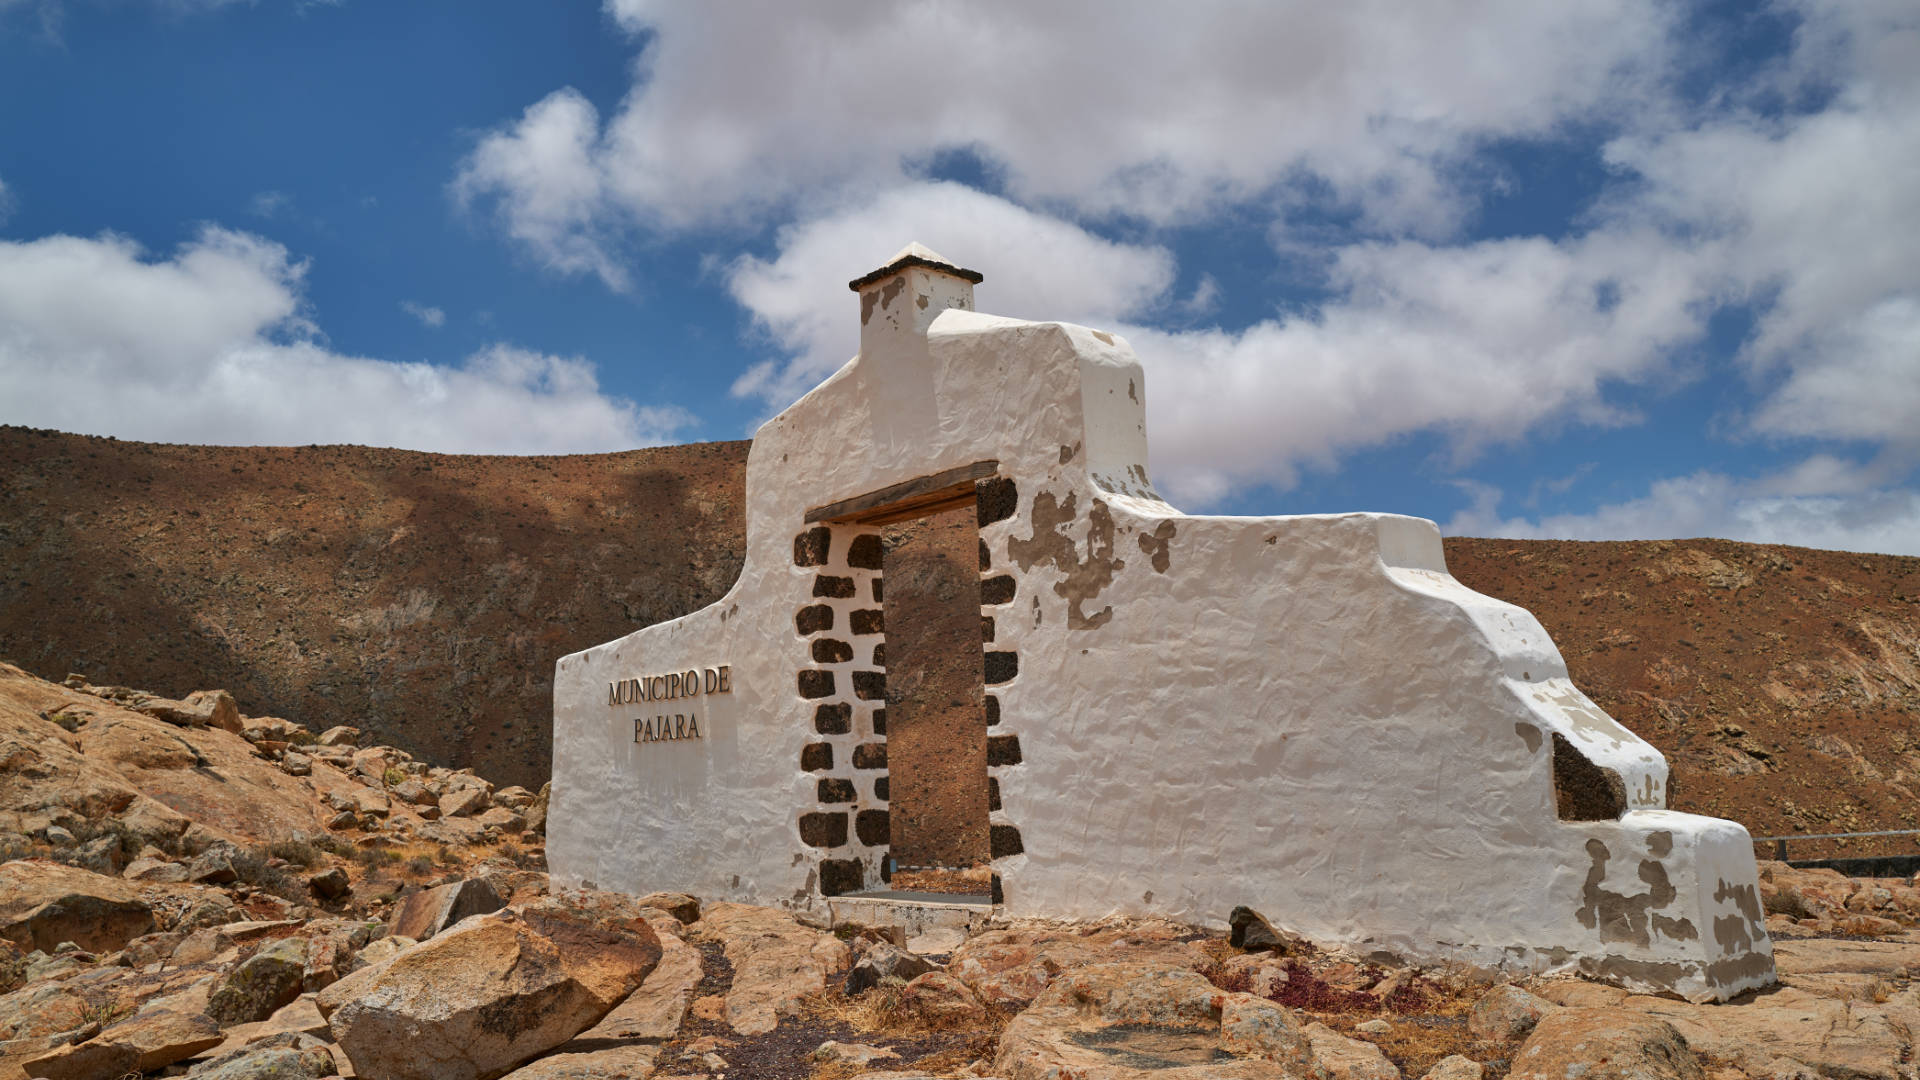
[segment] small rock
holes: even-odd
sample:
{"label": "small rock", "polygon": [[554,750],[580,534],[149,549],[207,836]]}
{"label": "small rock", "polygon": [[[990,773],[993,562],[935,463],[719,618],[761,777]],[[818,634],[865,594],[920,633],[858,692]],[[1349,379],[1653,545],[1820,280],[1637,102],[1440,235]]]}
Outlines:
{"label": "small rock", "polygon": [[331,831],[342,831],[357,828],[360,823],[358,816],[350,810],[341,810],[326,822],[326,828]]}
{"label": "small rock", "polygon": [[267,1019],[298,996],[304,981],[308,942],[303,938],[292,937],[279,940],[265,947],[227,974],[208,998],[207,1014],[224,1024],[252,1023]]}
{"label": "small rock", "polygon": [[1295,939],[1274,928],[1262,915],[1246,906],[1233,908],[1229,918],[1231,932],[1230,945],[1252,951],[1265,949],[1286,953],[1295,946]]}
{"label": "small rock", "polygon": [[1289,1011],[1270,1001],[1247,994],[1231,994],[1221,1008],[1221,1035],[1223,1047],[1234,1053],[1295,1065],[1301,1074],[1310,1075],[1310,1045],[1298,1022]]}
{"label": "small rock", "polygon": [[47,826],[42,834],[49,844],[58,848],[69,848],[75,846],[78,841],[74,834],[63,826],[55,824]]}
{"label": "small rock", "polygon": [[931,1023],[982,1021],[986,1015],[985,1007],[966,985],[957,978],[943,971],[929,971],[910,980],[901,992],[902,1004]]}
{"label": "small rock", "polygon": [[1482,1080],[1484,1073],[1483,1065],[1458,1054],[1448,1056],[1435,1064],[1421,1080]]}
{"label": "small rock", "polygon": [[279,767],[283,773],[291,776],[302,777],[311,775],[313,766],[311,757],[303,754],[288,751],[283,754],[279,763]]}
{"label": "small rock", "polygon": [[692,924],[700,919],[700,904],[697,898],[684,893],[670,892],[654,892],[641,897],[637,902],[640,906],[657,908],[666,911],[683,924]]}
{"label": "small rock", "polygon": [[236,854],[230,847],[223,845],[208,850],[195,857],[189,865],[187,875],[189,880],[197,883],[213,885],[228,884],[239,879],[231,857]]}
{"label": "small rock", "polygon": [[893,1050],[864,1044],[846,1043],[830,1040],[821,1044],[812,1054],[812,1060],[822,1063],[844,1063],[859,1066],[866,1066],[878,1061],[899,1060],[901,1056]]}
{"label": "small rock", "polygon": [[1330,1080],[1401,1080],[1401,1073],[1375,1044],[1344,1036],[1320,1023],[1306,1025],[1304,1033],[1310,1044],[1313,1060]]}
{"label": "small rock", "polygon": [[1556,1006],[1515,986],[1503,985],[1494,988],[1473,1006],[1469,1016],[1469,1030],[1483,1039],[1516,1040],[1526,1037],[1543,1017],[1556,1010]]}
{"label": "small rock", "polygon": [[1372,1035],[1378,1035],[1389,1034],[1392,1030],[1392,1026],[1388,1021],[1381,1019],[1373,1019],[1355,1025],[1354,1030],[1360,1033]]}
{"label": "small rock", "polygon": [[696,998],[692,1003],[689,1012],[697,1019],[712,1022],[725,1020],[727,1013],[726,999],[720,995],[708,995]]}
{"label": "small rock", "polygon": [[936,965],[917,955],[884,943],[873,943],[866,948],[849,972],[844,984],[844,992],[850,996],[871,988],[887,977],[908,981],[937,969]]}
{"label": "small rock", "polygon": [[323,747],[351,747],[356,746],[361,733],[359,728],[341,725],[330,728],[320,734],[316,740],[316,744]]}
{"label": "small rock", "polygon": [[467,786],[455,789],[442,796],[438,802],[438,807],[444,817],[459,817],[472,815],[486,808],[489,797],[483,788]]}
{"label": "small rock", "polygon": [[471,916],[486,914],[500,910],[504,905],[497,893],[484,878],[470,878],[435,887],[409,896],[390,921],[392,933],[419,941],[423,941]]}
{"label": "small rock", "polygon": [[351,883],[345,869],[336,866],[309,877],[307,882],[309,890],[315,895],[324,900],[340,900],[351,893]]}
{"label": "small rock", "polygon": [[170,859],[162,858],[141,857],[130,862],[122,872],[121,876],[129,880],[157,883],[182,883],[188,880],[188,868]]}

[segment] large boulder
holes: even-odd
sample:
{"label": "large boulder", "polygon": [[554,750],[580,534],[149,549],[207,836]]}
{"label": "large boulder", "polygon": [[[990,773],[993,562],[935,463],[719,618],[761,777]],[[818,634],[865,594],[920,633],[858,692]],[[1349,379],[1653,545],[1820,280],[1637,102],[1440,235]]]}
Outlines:
{"label": "large boulder", "polygon": [[391,921],[390,932],[395,935],[423,941],[471,916],[487,914],[500,910],[504,905],[496,890],[484,878],[470,878],[438,886],[415,894],[405,900]]}
{"label": "large boulder", "polygon": [[156,930],[152,910],[132,884],[77,868],[36,860],[21,860],[0,864],[0,937],[26,948],[52,952],[61,942],[72,941],[86,951],[101,953],[116,951],[132,939]]}
{"label": "large boulder", "polygon": [[947,969],[963,981],[988,1005],[1024,1007],[1042,993],[1060,971],[1101,964],[1146,963],[1204,969],[1214,961],[1193,942],[1180,940],[1189,932],[1187,927],[1158,921],[1118,927],[1091,929],[1071,927],[1022,926],[976,934],[954,951]]}
{"label": "large boulder", "polygon": [[669,933],[662,933],[657,936],[663,950],[661,960],[655,969],[638,988],[591,1028],[581,1033],[579,1040],[671,1039],[678,1031],[690,1006],[693,991],[704,975],[698,950]]}
{"label": "large boulder", "polygon": [[663,953],[655,933],[642,919],[581,920],[561,905],[541,902],[519,912],[509,910],[466,921],[375,966],[362,969],[322,991],[315,1000],[357,1074],[391,1080],[487,1080],[568,1041],[600,1020],[654,970]]}
{"label": "large boulder", "polygon": [[1574,1076],[1586,1080],[1701,1080],[1705,1073],[1682,1034],[1666,1021],[1634,1016],[1612,1009],[1563,1009],[1543,1017],[1512,1061],[1509,1080],[1564,1080]]}

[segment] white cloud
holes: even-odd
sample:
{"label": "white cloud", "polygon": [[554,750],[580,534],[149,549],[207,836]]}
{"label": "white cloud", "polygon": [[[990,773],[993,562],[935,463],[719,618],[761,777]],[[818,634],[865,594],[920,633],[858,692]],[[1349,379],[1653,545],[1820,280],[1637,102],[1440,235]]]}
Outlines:
{"label": "white cloud", "polygon": [[1199,0],[1173,9],[1082,0],[1044,4],[1003,0],[973,5],[739,2],[720,20],[698,0],[610,0],[608,7],[628,30],[648,32],[633,91],[605,124],[577,91],[560,89],[478,146],[456,183],[462,197],[496,196],[511,235],[560,270],[604,275],[609,239],[633,223],[665,229],[783,214],[825,192],[856,195],[893,187],[932,155],[960,149],[984,156],[1019,200],[1170,223],[1238,202],[1289,203],[1310,179],[1379,228],[1437,237],[1454,231],[1474,199],[1446,174],[1481,140],[1548,134],[1564,123],[1638,104],[1669,53],[1667,6],[1646,0],[1471,0],[1445,5],[1373,0],[1339,4],[1265,4]]}
{"label": "white cloud", "polygon": [[324,347],[305,314],[301,291],[305,267],[280,246],[254,235],[210,228],[168,257],[155,260],[126,239],[55,236],[27,242],[0,242],[0,410],[7,422],[147,440],[236,444],[358,443],[452,452],[560,452],[614,450],[664,441],[693,419],[678,407],[644,408],[600,392],[591,363],[495,343],[454,366],[394,362],[338,354]]}
{"label": "white cloud", "polygon": [[1591,540],[1607,540],[1711,537],[1761,543],[1789,544],[1824,549],[1920,555],[1920,493],[1905,489],[1881,488],[1849,492],[1784,494],[1777,491],[1777,477],[1745,482],[1711,470],[1656,481],[1644,496],[1579,514],[1551,515],[1535,520],[1499,516],[1500,491],[1487,485],[1462,482],[1473,502],[1442,527],[1448,535]]}
{"label": "white cloud", "polygon": [[[913,238],[987,272],[983,309],[1101,324],[1128,333],[1148,367],[1156,475],[1173,495],[1204,505],[1249,482],[1292,483],[1299,470],[1424,431],[1447,437],[1456,461],[1567,424],[1632,424],[1634,391],[1702,377],[1745,378],[1750,403],[1713,421],[1739,438],[1861,441],[1887,458],[1876,481],[1850,493],[1740,489],[1740,512],[1781,523],[1808,499],[1866,499],[1920,456],[1920,186],[1920,22],[1910,0],[1781,0],[1771,14],[1801,19],[1790,54],[1692,104],[1676,90],[1720,45],[1684,37],[1682,9],[1654,2],[1272,5],[1197,2],[1179,10],[1080,3],[973,6],[743,3],[722,20],[691,0],[607,0],[614,17],[643,43],[631,93],[604,117],[575,90],[560,89],[478,143],[453,185],[463,204],[490,207],[520,245],[550,268],[628,286],[621,253],[637,234],[782,223],[772,257],[731,263],[728,287],[786,359],[755,367],[735,387],[779,408],[852,352],[853,326],[838,284]],[[1606,197],[1564,238],[1464,239],[1504,138],[1559,140],[1588,122],[1608,132]],[[1232,221],[1327,271],[1325,304],[1230,330],[1179,331],[1240,282],[1203,277],[1190,298],[1173,297],[1168,227]],[[1719,306],[1752,303],[1760,320],[1733,373],[1677,365]],[[978,157],[1006,197],[913,179],[929,160],[955,150]],[[1335,245],[1295,224],[1304,203],[1352,211],[1359,223]],[[1800,476],[1769,484],[1816,484],[1817,456]]]}
{"label": "white cloud", "polygon": [[423,305],[411,300],[403,300],[399,306],[404,312],[418,320],[421,324],[430,328],[438,328],[444,325],[446,319],[445,312],[439,307]]}

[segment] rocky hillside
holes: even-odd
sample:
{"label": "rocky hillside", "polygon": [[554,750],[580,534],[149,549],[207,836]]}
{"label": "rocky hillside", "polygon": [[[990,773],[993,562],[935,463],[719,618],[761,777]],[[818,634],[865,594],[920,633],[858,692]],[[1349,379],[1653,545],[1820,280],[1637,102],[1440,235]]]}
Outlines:
{"label": "rocky hillside", "polygon": [[179,695],[208,684],[227,688],[249,711],[301,719],[322,728],[345,723],[442,766],[475,768],[506,783],[538,788],[549,770],[552,668],[558,656],[697,608],[724,592],[738,575],[743,545],[744,443],[699,444],[593,456],[471,458],[353,447],[233,448],[145,444],[0,427],[0,656],[53,680],[73,672]]}
{"label": "rocky hillside", "polygon": [[[43,677],[108,677],[176,695],[207,685],[227,687],[245,710],[298,719],[318,728],[347,723],[438,766],[471,767],[500,781],[537,789],[548,773],[551,667],[556,656],[699,607],[728,589],[741,564],[744,441],[567,457],[460,457],[348,447],[274,449],[162,446],[0,427],[0,655]],[[1758,834],[1920,828],[1920,559],[1705,541],[1598,543],[1449,539],[1449,565],[1467,585],[1534,610],[1560,645],[1576,683],[1667,754],[1674,766],[1676,807],[1742,819]],[[1795,856],[1916,851],[1904,840],[1796,850]]]}
{"label": "rocky hillside", "polygon": [[[1447,542],[1448,566],[1462,583],[1532,610],[1554,637],[1577,684],[1614,716],[1664,751],[1674,770],[1674,808],[1735,818],[1757,835],[1920,829],[1920,558],[1846,553],[1712,540],[1641,542],[1528,542],[1458,538]],[[1911,838],[1802,844],[1789,851],[1792,858],[1915,852],[1920,846]]]}
{"label": "rocky hillside", "polygon": [[541,863],[542,798],[359,741],[359,733],[242,714],[223,690],[170,699],[114,685],[55,685],[0,664],[0,1025],[0,1080],[121,1080],[184,1076],[198,1080],[592,1080],[738,1077],[742,1080],[1126,1080],[1165,1075],[1197,1080],[1606,1080],[1756,1080],[1789,1077],[1912,1080],[1920,1015],[1920,892],[1910,880],[1863,880],[1763,864],[1761,888],[1782,985],[1727,1005],[1696,1004],[1561,976],[1514,979],[1460,966],[1406,966],[1387,954],[1318,947],[1244,908],[1199,927],[1130,919],[1088,924],[993,921],[978,930],[806,925],[785,912],[663,891],[642,896],[550,891]]}

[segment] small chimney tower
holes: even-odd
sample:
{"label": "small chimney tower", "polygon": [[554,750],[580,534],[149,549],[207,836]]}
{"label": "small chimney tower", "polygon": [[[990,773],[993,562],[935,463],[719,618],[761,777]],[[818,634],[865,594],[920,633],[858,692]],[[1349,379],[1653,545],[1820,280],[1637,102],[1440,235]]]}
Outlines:
{"label": "small chimney tower", "polygon": [[915,351],[923,348],[928,327],[939,313],[950,308],[974,310],[973,287],[984,279],[982,274],[959,266],[916,242],[906,246],[879,268],[849,283],[850,288],[861,296],[861,355],[872,358],[906,347]]}

